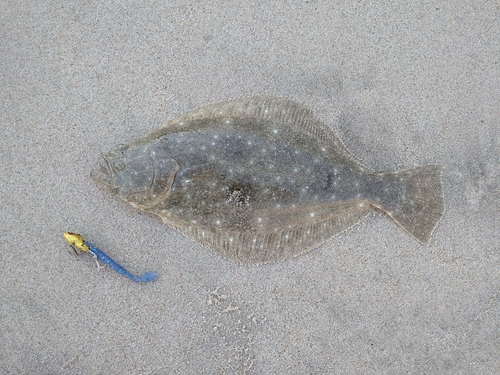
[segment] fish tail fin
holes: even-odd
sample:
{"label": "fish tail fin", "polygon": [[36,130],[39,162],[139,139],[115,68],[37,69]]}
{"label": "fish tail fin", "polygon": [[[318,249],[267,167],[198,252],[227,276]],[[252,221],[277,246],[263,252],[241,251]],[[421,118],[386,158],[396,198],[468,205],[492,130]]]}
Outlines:
{"label": "fish tail fin", "polygon": [[427,165],[415,168],[386,173],[383,175],[402,185],[403,196],[399,199],[386,201],[381,207],[376,206],[381,209],[406,231],[420,242],[427,245],[433,232],[444,212],[444,204],[441,179],[441,166],[435,165]]}

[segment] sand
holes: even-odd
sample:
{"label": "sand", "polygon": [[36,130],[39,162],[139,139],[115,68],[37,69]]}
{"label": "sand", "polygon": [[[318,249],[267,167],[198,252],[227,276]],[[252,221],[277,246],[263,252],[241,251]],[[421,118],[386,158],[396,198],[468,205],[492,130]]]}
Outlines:
{"label": "sand", "polygon": [[[500,11],[496,1],[410,2],[373,4],[369,2],[287,1],[217,1],[201,2],[109,2],[105,5],[79,2],[5,2],[0,7],[0,198],[0,265],[0,373],[7,374],[347,374],[391,373],[492,374],[500,371],[500,128]],[[442,165],[446,211],[428,247],[420,244],[382,214],[374,211],[359,225],[330,240],[316,250],[285,262],[255,267],[240,267],[216,256],[151,216],[133,209],[94,183],[88,175],[98,156],[116,144],[129,142],[186,110],[209,102],[262,93],[284,96],[307,104],[337,132],[353,153],[379,172],[433,163]],[[76,231],[136,273],[157,270],[160,279],[150,284],[135,284],[107,268],[98,270],[91,256],[77,255],[62,239],[62,231]]]}

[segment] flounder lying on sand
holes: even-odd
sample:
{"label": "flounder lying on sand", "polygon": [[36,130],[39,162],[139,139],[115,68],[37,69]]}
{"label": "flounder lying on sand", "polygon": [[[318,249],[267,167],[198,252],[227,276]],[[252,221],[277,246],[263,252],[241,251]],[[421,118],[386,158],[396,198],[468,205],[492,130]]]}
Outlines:
{"label": "flounder lying on sand", "polygon": [[195,241],[213,250],[225,258],[241,264],[259,264],[284,260],[312,249],[363,219],[371,209],[376,208],[384,212],[421,243],[427,244],[433,231],[444,211],[440,166],[432,165],[386,173],[376,173],[353,156],[330,128],[315,117],[311,110],[291,100],[265,95],[211,104],[191,110],[163,124],[153,132],[127,145],[120,145],[103,156],[100,167],[92,172],[92,177],[103,184],[121,199],[146,212],[159,215],[164,221]]}

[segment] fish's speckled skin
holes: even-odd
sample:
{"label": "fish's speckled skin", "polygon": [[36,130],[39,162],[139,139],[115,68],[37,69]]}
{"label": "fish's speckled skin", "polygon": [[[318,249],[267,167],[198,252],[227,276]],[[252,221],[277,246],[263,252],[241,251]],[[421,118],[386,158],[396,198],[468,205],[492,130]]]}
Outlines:
{"label": "fish's speckled skin", "polygon": [[158,215],[168,224],[229,260],[242,264],[259,264],[283,260],[311,249],[363,219],[372,207],[382,210],[420,242],[427,243],[444,210],[439,166],[433,165],[387,173],[376,173],[353,156],[327,125],[318,120],[308,108],[291,100],[265,95],[212,104],[194,109],[164,124],[150,134],[127,145],[121,145],[104,155],[100,167],[92,172],[92,176],[125,201],[144,211]]}

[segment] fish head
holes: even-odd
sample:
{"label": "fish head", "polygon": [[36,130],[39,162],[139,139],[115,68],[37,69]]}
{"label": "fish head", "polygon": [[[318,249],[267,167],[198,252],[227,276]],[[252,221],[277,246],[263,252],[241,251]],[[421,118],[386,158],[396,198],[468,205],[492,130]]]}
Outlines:
{"label": "fish head", "polygon": [[101,157],[99,166],[93,169],[91,173],[92,178],[103,185],[121,199],[140,209],[145,209],[153,207],[168,197],[176,174],[179,168],[177,162],[169,156],[168,151],[157,142],[133,146],[119,145]]}

